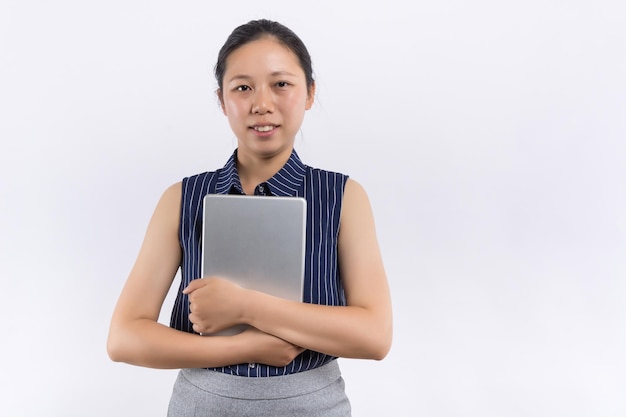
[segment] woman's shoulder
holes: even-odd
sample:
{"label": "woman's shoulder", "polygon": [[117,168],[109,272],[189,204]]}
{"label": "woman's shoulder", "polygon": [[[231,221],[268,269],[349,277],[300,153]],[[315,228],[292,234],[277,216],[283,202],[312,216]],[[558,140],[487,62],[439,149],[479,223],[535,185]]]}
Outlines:
{"label": "woman's shoulder", "polygon": [[308,173],[312,173],[331,176],[336,176],[348,178],[350,176],[346,174],[341,172],[320,168],[315,167],[307,165],[305,165],[305,167]]}
{"label": "woman's shoulder", "polygon": [[190,189],[192,190],[206,188],[201,185],[208,184],[215,175],[216,171],[207,171],[205,172],[199,173],[184,177],[180,180],[168,186],[163,193],[162,198],[176,198],[180,200],[181,195],[184,193],[188,193]]}
{"label": "woman's shoulder", "polygon": [[351,201],[358,200],[363,201],[363,199],[367,200],[369,199],[366,191],[364,187],[356,180],[352,178],[348,178],[346,182],[344,195],[345,194],[350,202]]}
{"label": "woman's shoulder", "polygon": [[204,181],[212,178],[218,174],[220,170],[217,170],[213,171],[207,171],[187,176],[182,179],[181,183],[184,185],[185,183],[192,182],[192,183],[200,181]]}
{"label": "woman's shoulder", "polygon": [[335,189],[335,187],[345,188],[346,184],[350,179],[349,175],[341,172],[319,168],[306,165],[306,169],[307,183],[315,188],[328,189]]}
{"label": "woman's shoulder", "polygon": [[162,194],[160,201],[162,202],[175,201],[179,201],[182,193],[182,180],[172,184],[166,188]]}
{"label": "woman's shoulder", "polygon": [[188,195],[190,197],[195,194],[202,195],[206,192],[208,185],[215,176],[218,171],[207,171],[195,174],[184,177],[180,180],[168,186],[161,195],[161,200],[166,201],[172,200],[180,203],[181,199],[184,195]]}
{"label": "woman's shoulder", "polygon": [[220,177],[220,169],[213,171],[208,171],[191,175],[183,178],[181,182],[182,192],[185,195],[194,195],[199,193],[203,195],[216,188],[218,183],[225,179]]}

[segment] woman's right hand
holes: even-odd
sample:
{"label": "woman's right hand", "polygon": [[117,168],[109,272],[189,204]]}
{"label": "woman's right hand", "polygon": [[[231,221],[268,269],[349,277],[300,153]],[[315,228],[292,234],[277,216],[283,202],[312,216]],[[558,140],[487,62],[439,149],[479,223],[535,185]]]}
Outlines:
{"label": "woman's right hand", "polygon": [[305,350],[304,348],[297,346],[277,337],[261,331],[253,327],[250,327],[238,335],[232,336],[239,338],[245,346],[249,347],[250,353],[250,363],[259,363],[279,367],[286,366]]}

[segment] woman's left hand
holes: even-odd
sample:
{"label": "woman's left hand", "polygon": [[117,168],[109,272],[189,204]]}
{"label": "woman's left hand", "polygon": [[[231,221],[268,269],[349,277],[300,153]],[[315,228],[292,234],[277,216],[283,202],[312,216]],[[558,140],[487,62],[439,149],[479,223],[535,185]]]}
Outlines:
{"label": "woman's left hand", "polygon": [[190,312],[189,319],[193,324],[194,331],[200,333],[213,333],[238,324],[242,323],[242,312],[240,306],[242,301],[244,289],[238,285],[222,278],[217,277],[201,278],[194,280],[182,291],[189,296]]}

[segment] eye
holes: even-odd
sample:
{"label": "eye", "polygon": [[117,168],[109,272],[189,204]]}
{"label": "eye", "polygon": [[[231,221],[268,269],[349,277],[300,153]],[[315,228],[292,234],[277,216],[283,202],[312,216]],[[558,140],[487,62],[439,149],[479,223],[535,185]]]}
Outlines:
{"label": "eye", "polygon": [[288,82],[284,81],[280,81],[276,83],[276,86],[280,88],[283,88],[289,86],[287,85],[291,85]]}
{"label": "eye", "polygon": [[245,85],[240,85],[235,88],[236,91],[240,91],[242,92],[249,91],[252,89],[249,86]]}

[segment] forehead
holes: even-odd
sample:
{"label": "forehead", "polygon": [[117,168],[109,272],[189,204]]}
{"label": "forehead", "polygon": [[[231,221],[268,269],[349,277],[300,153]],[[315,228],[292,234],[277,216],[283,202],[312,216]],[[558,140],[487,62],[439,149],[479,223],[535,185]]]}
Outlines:
{"label": "forehead", "polygon": [[287,47],[272,37],[264,37],[257,40],[246,43],[232,52],[228,57],[226,61],[226,67],[225,78],[228,79],[235,74],[249,76],[269,72],[271,73],[285,71],[300,75],[304,74],[297,56]]}

